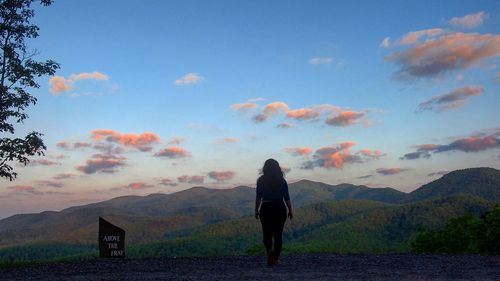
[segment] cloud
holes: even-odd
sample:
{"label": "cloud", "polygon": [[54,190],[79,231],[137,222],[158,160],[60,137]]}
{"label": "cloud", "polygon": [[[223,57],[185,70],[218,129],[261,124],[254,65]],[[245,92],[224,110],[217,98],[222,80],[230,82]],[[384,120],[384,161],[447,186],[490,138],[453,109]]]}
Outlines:
{"label": "cloud", "polygon": [[49,80],[50,92],[55,95],[59,95],[61,92],[65,92],[71,90],[72,87],[69,81],[67,81],[63,76],[59,76],[55,75],[57,76],[52,76]]}
{"label": "cloud", "polygon": [[189,152],[185,149],[181,147],[171,146],[173,147],[169,147],[165,148],[154,154],[154,156],[159,157],[166,157],[172,159],[182,158],[189,157],[191,156],[190,152]]}
{"label": "cloud", "polygon": [[455,109],[461,107],[469,97],[481,95],[484,91],[484,88],[481,86],[467,86],[453,90],[450,93],[434,97],[426,101],[419,104],[418,111],[433,110],[431,111],[441,112],[445,110],[451,109]]}
{"label": "cloud", "polygon": [[431,38],[444,33],[445,31],[444,29],[438,28],[432,28],[434,29],[429,29],[411,32],[408,33],[403,36],[403,38],[398,41],[398,44],[403,45],[413,44],[419,41],[420,38],[424,37]]}
{"label": "cloud", "polygon": [[56,142],[56,146],[59,148],[66,149],[70,149],[70,143],[69,143],[65,141],[61,141],[57,143]]}
{"label": "cloud", "polygon": [[164,179],[160,179],[160,183],[159,183],[160,185],[169,186],[177,186],[177,183],[173,182],[175,181],[169,178],[162,178]]}
{"label": "cloud", "polygon": [[365,112],[347,111],[342,111],[344,112],[340,112],[337,116],[331,116],[327,118],[326,123],[327,124],[333,126],[341,126],[343,127],[355,124],[359,118],[363,117],[366,113]]}
{"label": "cloud", "polygon": [[280,165],[281,167],[282,172],[285,174],[287,174],[291,172],[291,168],[285,165]]}
{"label": "cloud", "polygon": [[131,133],[121,133],[113,130],[105,129],[99,129],[91,131],[92,138],[97,141],[102,140],[113,143],[118,143],[127,147],[132,147],[144,152],[151,151],[152,149],[152,144],[160,142],[160,137],[156,133],[148,132],[143,133],[139,134]]}
{"label": "cloud", "polygon": [[246,111],[247,111],[251,109],[254,109],[258,107],[258,104],[250,102],[245,102],[247,103],[239,103],[231,105],[230,108],[235,111],[241,111],[239,112]]}
{"label": "cloud", "polygon": [[308,157],[312,152],[312,148],[306,147],[291,147],[289,148],[285,148],[284,151],[294,156],[304,156]]}
{"label": "cloud", "polygon": [[95,71],[90,73],[89,72],[85,72],[77,74],[71,74],[69,80],[73,82],[81,80],[109,80],[109,76],[100,72]]}
{"label": "cloud", "polygon": [[62,174],[58,174],[54,176],[53,175],[53,179],[57,180],[70,179],[76,177],[76,174],[68,173],[60,173]]}
{"label": "cloud", "polygon": [[8,188],[21,193],[27,193],[37,195],[42,195],[43,193],[36,190],[33,186],[27,185],[14,185],[16,186],[12,186],[8,187]]}
{"label": "cloud", "polygon": [[91,147],[92,145],[91,143],[87,142],[75,142],[73,145],[73,146],[75,149],[82,148]]}
{"label": "cloud", "polygon": [[95,154],[91,157],[94,158],[86,161],[85,165],[75,167],[77,170],[86,174],[93,174],[98,172],[105,173],[113,173],[117,172],[116,168],[127,166],[126,161],[127,158],[123,157],[118,157],[113,155],[107,154]]}
{"label": "cloud", "polygon": [[441,171],[437,172],[433,172],[428,174],[427,176],[431,177],[436,176],[441,176],[446,174],[450,172],[448,171]]}
{"label": "cloud", "polygon": [[212,171],[208,173],[208,177],[217,181],[218,182],[223,182],[232,179],[235,175],[236,173],[233,171]]}
{"label": "cloud", "polygon": [[379,46],[385,48],[389,47],[390,45],[390,37],[385,37],[382,41]]}
{"label": "cloud", "polygon": [[187,74],[180,78],[175,80],[174,83],[176,85],[184,85],[195,84],[200,82],[205,79],[204,78],[204,77],[199,75],[196,73],[187,73]]}
{"label": "cloud", "polygon": [[240,141],[239,138],[231,137],[225,137],[227,138],[223,138],[217,139],[217,143],[235,143]]}
{"label": "cloud", "polygon": [[168,144],[177,144],[177,145],[182,143],[186,140],[184,138],[178,137],[171,137],[168,142]]}
{"label": "cloud", "polygon": [[255,115],[253,119],[255,123],[260,123],[265,121],[271,117],[275,115],[277,115],[281,113],[286,113],[289,109],[288,105],[287,104],[283,102],[278,101],[276,102],[272,102],[268,104],[263,108],[259,114]]}
{"label": "cloud", "polygon": [[153,187],[153,185],[146,184],[145,182],[134,182],[127,185],[128,190],[129,189],[135,190],[139,190]]}
{"label": "cloud", "polygon": [[497,72],[496,75],[496,82],[499,83],[500,83],[500,72]]}
{"label": "cloud", "polygon": [[265,101],[268,99],[260,97],[255,97],[257,98],[252,98],[247,100],[247,102],[251,103],[262,102],[260,101]]}
{"label": "cloud", "polygon": [[412,160],[422,158],[430,158],[432,153],[440,153],[450,151],[459,151],[468,153],[472,153],[500,147],[500,139],[496,133],[484,136],[474,136],[463,138],[458,139],[448,144],[429,144],[414,146],[418,149],[414,152],[408,153],[401,157],[400,159],[405,160]]}
{"label": "cloud", "polygon": [[418,78],[433,78],[455,70],[465,69],[471,66],[476,65],[486,59],[496,57],[500,55],[500,35],[487,34],[483,35],[476,33],[458,33],[446,34],[437,38],[418,43],[407,49],[389,55],[384,59],[400,67],[392,77],[397,80],[410,80]]}
{"label": "cloud", "polygon": [[276,128],[287,129],[292,128],[293,126],[292,124],[285,122],[281,123],[276,126]]}
{"label": "cloud", "polygon": [[354,142],[341,142],[334,146],[328,146],[317,149],[313,155],[313,160],[307,161],[303,163],[301,169],[312,169],[315,167],[320,167],[328,169],[342,169],[345,163],[350,163],[361,162],[362,160],[359,156],[355,155],[351,155],[350,150],[355,144]]}
{"label": "cloud", "polygon": [[367,175],[356,177],[359,179],[364,179],[369,178],[374,176],[370,174],[371,175]]}
{"label": "cloud", "polygon": [[319,57],[315,57],[317,58],[312,58],[308,60],[308,63],[314,65],[328,65],[332,63],[334,59],[331,57],[325,57],[321,58]]}
{"label": "cloud", "polygon": [[60,188],[64,186],[64,184],[60,182],[49,180],[37,180],[35,182],[37,186],[43,186],[56,188]]}
{"label": "cloud", "polygon": [[107,154],[119,154],[124,152],[125,151],[123,148],[110,143],[106,143],[98,142],[93,145],[93,148],[96,150],[104,152]]}
{"label": "cloud", "polygon": [[380,168],[376,170],[376,172],[385,176],[393,175],[410,170],[406,168]]}
{"label": "cloud", "polygon": [[29,165],[32,166],[39,166],[37,165],[46,166],[50,166],[61,165],[61,163],[56,161],[54,161],[47,159],[36,159],[34,160],[30,160]]}
{"label": "cloud", "polygon": [[205,176],[194,175],[188,176],[190,175],[183,175],[178,177],[177,178],[178,182],[181,183],[200,184],[202,184],[204,181]]}
{"label": "cloud", "polygon": [[298,120],[313,120],[318,119],[321,113],[317,110],[315,110],[311,108],[301,108],[299,109],[291,110],[286,113],[286,117],[288,118],[292,118]]}
{"label": "cloud", "polygon": [[474,14],[470,14],[462,17],[455,17],[448,21],[449,24],[456,27],[461,27],[470,29],[473,28],[477,27],[483,24],[487,17],[486,13],[483,11],[481,11]]}
{"label": "cloud", "polygon": [[73,74],[67,79],[62,76],[52,76],[49,80],[50,92],[55,95],[59,95],[62,92],[66,92],[71,90],[73,85],[76,81],[93,79],[91,80],[107,80],[109,79],[108,75],[104,74],[100,72],[94,72],[90,73],[84,72],[77,74]]}
{"label": "cloud", "polygon": [[357,152],[357,154],[366,157],[375,159],[379,159],[381,157],[386,155],[379,150],[363,149]]}

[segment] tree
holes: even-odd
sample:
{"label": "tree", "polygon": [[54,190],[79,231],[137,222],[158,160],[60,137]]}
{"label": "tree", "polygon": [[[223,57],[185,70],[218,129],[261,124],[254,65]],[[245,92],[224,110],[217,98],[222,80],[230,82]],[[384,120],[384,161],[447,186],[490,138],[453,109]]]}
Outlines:
{"label": "tree", "polygon": [[37,132],[31,132],[23,138],[13,137],[15,130],[14,123],[22,123],[29,116],[24,112],[28,106],[36,104],[37,99],[27,91],[40,86],[35,79],[45,75],[54,75],[60,64],[50,59],[44,62],[38,62],[32,59],[39,53],[28,49],[26,39],[38,37],[38,27],[30,23],[30,19],[34,17],[35,13],[31,6],[35,2],[39,2],[44,6],[52,5],[52,0],[0,0],[0,97],[0,176],[13,181],[17,175],[12,166],[13,160],[25,165],[29,163],[29,156],[38,155],[43,155],[46,148],[41,138],[42,134]]}

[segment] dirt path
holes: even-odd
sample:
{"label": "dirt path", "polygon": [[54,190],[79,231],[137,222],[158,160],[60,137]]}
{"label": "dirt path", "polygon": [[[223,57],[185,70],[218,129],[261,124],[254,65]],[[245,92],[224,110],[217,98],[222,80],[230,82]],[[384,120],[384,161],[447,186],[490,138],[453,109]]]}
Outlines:
{"label": "dirt path", "polygon": [[248,256],[196,258],[165,258],[126,260],[102,260],[74,263],[62,263],[23,268],[0,269],[0,280],[240,280],[398,280],[500,280],[500,256],[489,257],[483,256],[418,255],[407,254],[361,255],[312,254],[308,255],[296,255],[283,257],[280,265],[272,268],[266,267],[264,257]]}

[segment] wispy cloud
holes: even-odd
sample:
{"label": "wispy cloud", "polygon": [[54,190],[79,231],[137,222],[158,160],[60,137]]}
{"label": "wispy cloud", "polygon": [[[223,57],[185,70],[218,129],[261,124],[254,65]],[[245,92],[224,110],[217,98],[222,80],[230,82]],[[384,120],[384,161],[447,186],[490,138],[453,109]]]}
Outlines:
{"label": "wispy cloud", "polygon": [[37,191],[33,186],[27,185],[17,185],[8,187],[10,189],[15,191],[19,194],[25,194],[42,195],[43,193],[44,192]]}
{"label": "wispy cloud", "polygon": [[380,168],[376,170],[376,172],[385,176],[388,176],[398,174],[402,172],[404,172],[410,170],[406,168]]}
{"label": "wispy cloud", "polygon": [[61,165],[61,162],[54,161],[47,159],[40,158],[42,159],[38,159],[30,160],[29,165],[32,166],[50,166]]}
{"label": "wispy cloud", "polygon": [[239,138],[231,137],[226,137],[224,138],[220,138],[215,141],[218,143],[235,143],[240,141],[240,139]]}
{"label": "wispy cloud", "polygon": [[61,180],[74,178],[78,175],[71,173],[60,173],[62,174],[58,174],[54,176],[53,175],[53,179],[57,180]]}
{"label": "wispy cloud", "polygon": [[464,17],[455,17],[449,20],[448,23],[453,26],[471,29],[479,26],[482,25],[487,18],[487,14],[483,11],[481,11],[476,13],[463,16]]}
{"label": "wispy cloud", "polygon": [[464,105],[467,99],[471,97],[480,95],[484,92],[484,88],[481,86],[466,86],[454,90],[447,94],[442,95],[434,97],[426,101],[419,104],[418,111],[432,110],[433,111],[440,112],[451,109],[455,109],[460,107]]}
{"label": "wispy cloud", "polygon": [[284,122],[279,124],[275,127],[283,129],[288,129],[293,127],[293,124],[287,123],[288,122]]}
{"label": "wispy cloud", "polygon": [[159,157],[164,157],[172,159],[183,158],[190,157],[191,153],[185,149],[181,147],[173,146],[169,147],[167,147],[154,154],[154,156]]}
{"label": "wispy cloud", "polygon": [[172,145],[173,144],[179,145],[180,144],[184,142],[185,140],[184,138],[180,137],[171,137],[167,143]]}
{"label": "wispy cloud", "polygon": [[268,104],[263,108],[259,114],[255,115],[253,119],[255,123],[260,123],[265,121],[271,117],[275,115],[277,115],[281,113],[286,113],[289,109],[288,105],[286,103],[279,101],[275,101],[277,102],[272,102]]}
{"label": "wispy cloud", "polygon": [[390,41],[390,37],[385,37],[382,41],[379,46],[383,48],[387,48],[389,47],[391,43]]}
{"label": "wispy cloud", "polygon": [[234,111],[238,111],[242,112],[243,111],[247,111],[251,109],[254,109],[258,107],[258,104],[249,102],[245,102],[247,103],[239,103],[231,105],[230,108],[234,110]]}
{"label": "wispy cloud", "polygon": [[308,63],[314,65],[327,65],[331,64],[334,60],[334,58],[330,57],[316,57],[308,60]]}
{"label": "wispy cloud", "polygon": [[47,187],[60,188],[64,186],[64,184],[60,182],[51,180],[37,180],[35,182],[37,186],[43,186]]}
{"label": "wispy cloud", "polygon": [[175,80],[174,83],[176,85],[185,85],[196,84],[204,80],[204,77],[196,73],[187,73],[187,74],[180,78]]}

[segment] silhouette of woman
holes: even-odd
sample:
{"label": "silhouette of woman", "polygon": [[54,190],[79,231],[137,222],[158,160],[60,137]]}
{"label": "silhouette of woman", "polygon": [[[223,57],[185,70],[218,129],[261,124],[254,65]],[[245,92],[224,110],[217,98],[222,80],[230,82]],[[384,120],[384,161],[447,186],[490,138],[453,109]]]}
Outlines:
{"label": "silhouette of woman", "polygon": [[[267,159],[262,169],[262,174],[257,181],[256,195],[255,214],[256,219],[260,219],[262,225],[263,241],[267,254],[267,262],[269,266],[277,265],[282,248],[282,235],[283,229],[287,216],[287,208],[288,210],[288,218],[293,219],[293,213],[287,183],[278,162],[273,159]],[[273,237],[274,239],[274,249],[273,246]]]}

